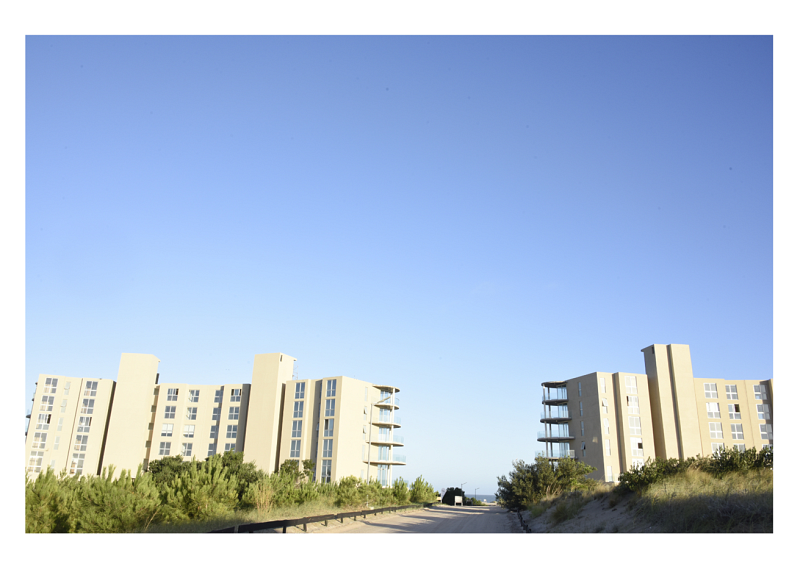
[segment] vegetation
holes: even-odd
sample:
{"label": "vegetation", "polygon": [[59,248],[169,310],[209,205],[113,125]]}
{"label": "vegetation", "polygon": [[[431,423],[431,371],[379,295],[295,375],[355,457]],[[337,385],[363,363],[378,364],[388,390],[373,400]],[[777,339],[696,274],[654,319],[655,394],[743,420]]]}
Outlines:
{"label": "vegetation", "polygon": [[329,484],[314,483],[312,479],[313,461],[285,461],[277,473],[267,474],[252,463],[244,463],[242,453],[227,452],[201,461],[184,461],[179,457],[167,457],[150,463],[148,471],[137,470],[135,477],[125,470],[115,480],[113,466],[97,477],[57,475],[49,468],[32,481],[26,476],[26,532],[99,532],[208,531],[229,525],[335,513],[340,510],[403,505],[413,502],[436,501],[436,491],[420,477],[409,488],[401,477],[390,487],[383,487],[375,480],[368,482],[351,477]]}
{"label": "vegetation", "polygon": [[543,500],[550,500],[562,493],[580,490],[590,490],[596,487],[598,482],[585,476],[597,469],[584,463],[569,458],[559,459],[553,462],[543,457],[537,457],[534,463],[528,464],[521,460],[512,461],[513,470],[509,474],[509,479],[505,475],[498,478],[498,490],[495,496],[499,504],[509,509],[516,509],[527,508],[538,503]]}

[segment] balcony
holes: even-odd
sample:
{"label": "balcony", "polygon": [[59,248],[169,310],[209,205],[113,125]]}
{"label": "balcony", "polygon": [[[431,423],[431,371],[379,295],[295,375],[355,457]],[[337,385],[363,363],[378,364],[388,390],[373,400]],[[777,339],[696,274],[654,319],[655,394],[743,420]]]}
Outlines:
{"label": "balcony", "polygon": [[[369,461],[370,463],[372,465],[406,465],[406,456],[394,454],[387,458],[383,458],[377,457]],[[364,460],[366,464],[368,461]]]}
{"label": "balcony", "polygon": [[571,420],[572,416],[569,410],[566,406],[554,405],[552,406],[545,406],[545,409],[541,412],[540,417],[541,417],[540,421],[546,423],[556,423]]}
{"label": "balcony", "polygon": [[380,416],[372,421],[372,425],[380,426],[384,425],[388,425],[396,427],[401,427],[401,419],[397,416]]}
{"label": "balcony", "polygon": [[399,397],[395,396],[392,405],[392,400],[388,400],[382,403],[376,403],[375,406],[381,408],[390,408],[394,407],[394,409],[399,409],[400,403]]}
{"label": "balcony", "polygon": [[550,459],[575,458],[575,450],[555,450],[549,450],[542,452],[537,453],[537,456],[539,456]]}
{"label": "balcony", "polygon": [[382,436],[377,439],[374,439],[370,442],[374,445],[397,446],[404,446],[404,440],[402,436],[394,435],[390,437],[386,437]]}
{"label": "balcony", "polygon": [[562,387],[554,388],[546,387],[543,391],[542,404],[562,404],[567,402],[567,391],[566,387]]}
{"label": "balcony", "polygon": [[568,429],[550,429],[552,430],[540,431],[537,434],[537,441],[552,442],[574,440],[575,438],[569,431]]}

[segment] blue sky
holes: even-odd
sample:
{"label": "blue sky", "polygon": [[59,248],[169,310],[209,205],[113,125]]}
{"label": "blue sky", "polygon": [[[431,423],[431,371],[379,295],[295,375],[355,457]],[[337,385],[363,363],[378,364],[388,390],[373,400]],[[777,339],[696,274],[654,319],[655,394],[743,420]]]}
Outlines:
{"label": "blue sky", "polygon": [[598,371],[644,371],[641,349],[656,342],[690,344],[695,376],[735,379],[772,379],[773,317],[772,37],[767,36],[661,37],[28,37],[26,43],[26,411],[39,373],[116,379],[120,352],[142,352],[159,356],[162,381],[210,384],[250,381],[254,354],[281,351],[296,357],[301,378],[345,375],[401,388],[406,480],[422,475],[438,488],[466,483],[465,490],[489,494],[515,458],[529,461],[544,447],[535,441],[540,409],[540,382]]}

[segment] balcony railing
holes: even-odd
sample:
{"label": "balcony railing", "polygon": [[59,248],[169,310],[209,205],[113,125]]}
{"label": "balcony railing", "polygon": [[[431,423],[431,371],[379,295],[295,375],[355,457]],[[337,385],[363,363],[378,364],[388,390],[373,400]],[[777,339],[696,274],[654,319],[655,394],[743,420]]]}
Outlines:
{"label": "balcony railing", "polygon": [[387,416],[386,415],[382,416],[379,415],[372,423],[393,423],[397,425],[401,425],[401,421],[400,417],[396,415],[392,418],[391,414]]}
{"label": "balcony railing", "polygon": [[394,454],[389,460],[393,462],[399,462],[406,463],[406,457],[407,456],[403,455]]}
{"label": "balcony railing", "polygon": [[568,408],[564,406],[548,406],[548,409],[541,412],[541,419],[571,419],[572,416]]}
{"label": "balcony railing", "polygon": [[567,428],[563,429],[559,428],[558,429],[554,429],[542,431],[537,431],[537,439],[570,439],[574,438],[574,437]]}
{"label": "balcony railing", "polygon": [[575,450],[555,450],[551,450],[538,453],[537,456],[548,458],[575,458]]}
{"label": "balcony railing", "polygon": [[545,388],[543,394],[542,402],[554,400],[567,400],[567,388]]}

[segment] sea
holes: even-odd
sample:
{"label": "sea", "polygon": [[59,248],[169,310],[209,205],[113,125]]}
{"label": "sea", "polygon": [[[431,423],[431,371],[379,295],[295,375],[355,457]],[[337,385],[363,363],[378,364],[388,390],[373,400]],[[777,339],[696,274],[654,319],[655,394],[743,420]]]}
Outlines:
{"label": "sea", "polygon": [[488,495],[477,494],[477,496],[473,493],[474,494],[469,494],[471,493],[465,491],[466,496],[470,497],[471,498],[476,498],[480,501],[484,501],[484,500],[488,503],[494,502],[496,499],[494,494]]}

